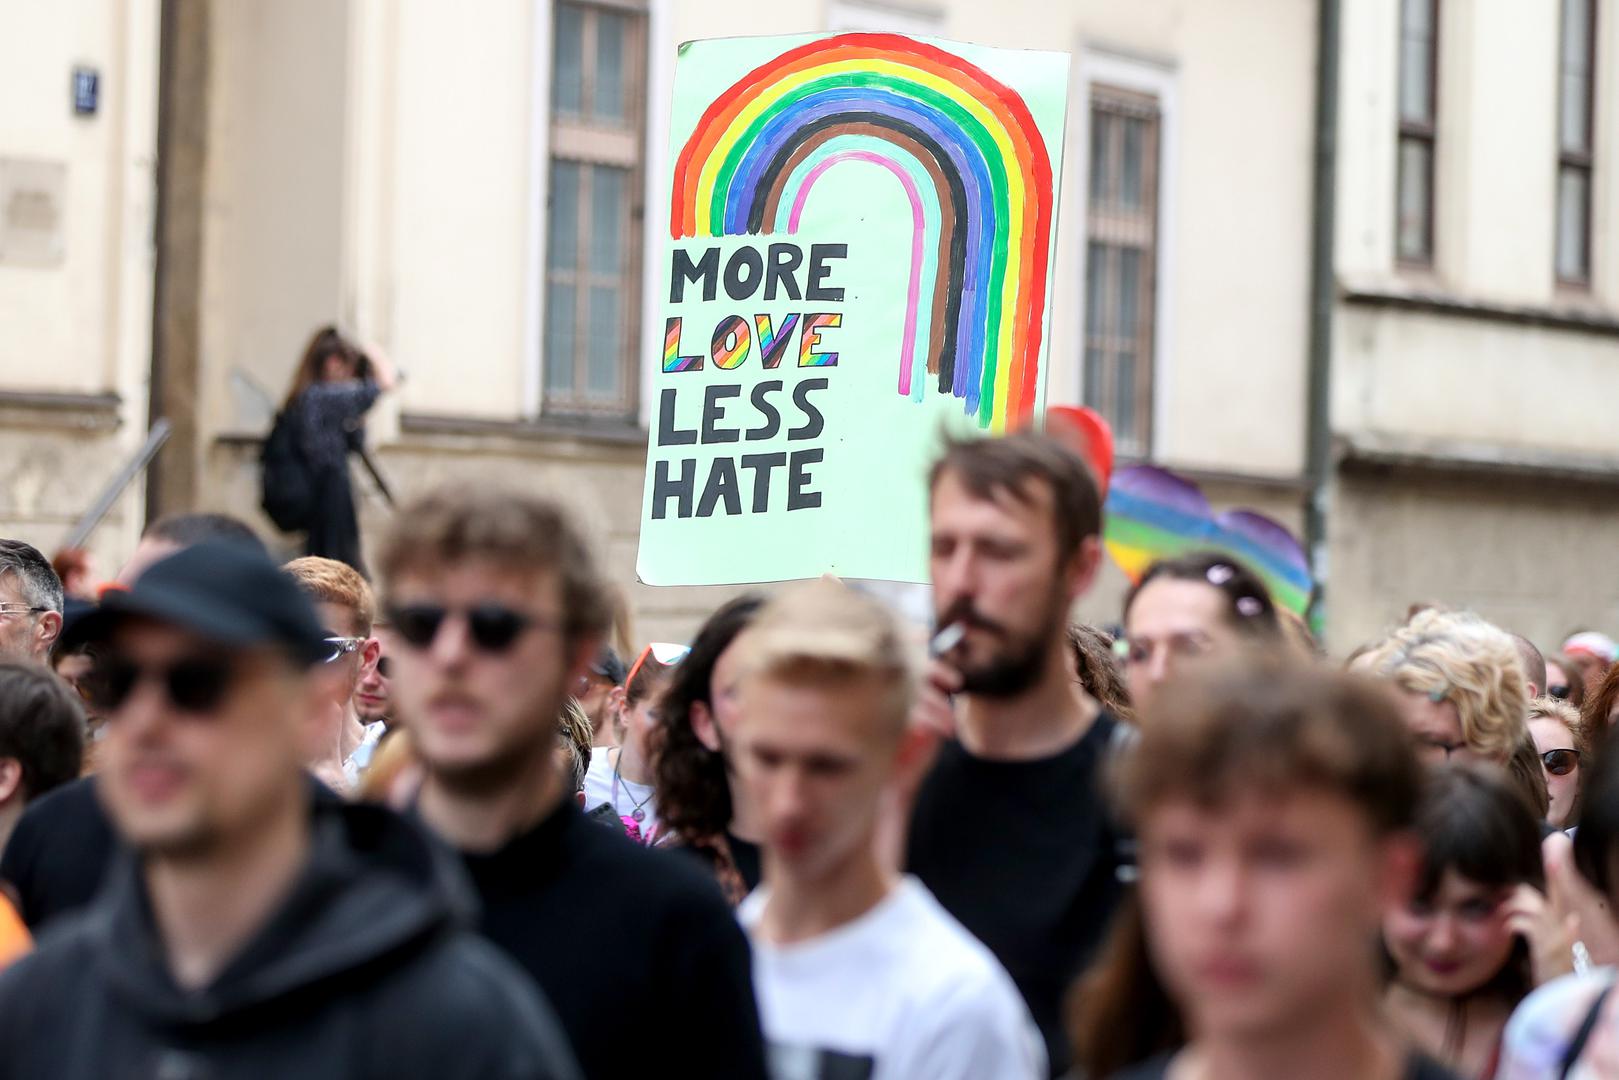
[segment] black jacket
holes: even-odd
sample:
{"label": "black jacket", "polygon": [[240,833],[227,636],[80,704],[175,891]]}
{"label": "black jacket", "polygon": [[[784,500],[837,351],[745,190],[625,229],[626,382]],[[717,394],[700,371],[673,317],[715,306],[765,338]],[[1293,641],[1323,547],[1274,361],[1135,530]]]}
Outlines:
{"label": "black jacket", "polygon": [[211,1080],[216,1077],[535,1078],[575,1079],[578,1071],[553,1016],[525,977],[492,947],[466,931],[471,893],[453,859],[412,824],[379,807],[315,805],[312,856],[288,898],[210,986],[191,992],[177,986],[166,967],[137,864],[127,855],[115,863],[95,904],[47,933],[37,950],[0,976],[0,1078],[161,1078]]}

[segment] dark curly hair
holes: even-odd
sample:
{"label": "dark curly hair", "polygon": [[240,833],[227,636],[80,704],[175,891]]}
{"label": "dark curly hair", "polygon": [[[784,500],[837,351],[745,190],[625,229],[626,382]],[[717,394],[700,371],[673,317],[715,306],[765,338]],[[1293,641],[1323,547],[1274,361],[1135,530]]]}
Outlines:
{"label": "dark curly hair", "polygon": [[733,599],[715,611],[697,634],[689,654],[675,668],[660,702],[657,725],[650,735],[659,818],[665,827],[689,842],[725,832],[733,813],[726,765],[721,754],[706,748],[693,729],[691,715],[694,703],[712,706],[712,676],[716,662],[762,607],[764,598],[751,594]]}

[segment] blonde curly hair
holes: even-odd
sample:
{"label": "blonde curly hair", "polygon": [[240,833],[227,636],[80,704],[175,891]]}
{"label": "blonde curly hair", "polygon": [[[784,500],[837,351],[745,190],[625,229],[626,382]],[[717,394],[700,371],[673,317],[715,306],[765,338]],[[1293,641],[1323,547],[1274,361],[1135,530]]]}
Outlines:
{"label": "blonde curly hair", "polygon": [[1474,753],[1505,762],[1527,735],[1527,701],[1524,675],[1517,647],[1510,635],[1473,613],[1425,609],[1414,614],[1409,621],[1353,661],[1354,670],[1389,680],[1402,690],[1455,705],[1464,741]]}

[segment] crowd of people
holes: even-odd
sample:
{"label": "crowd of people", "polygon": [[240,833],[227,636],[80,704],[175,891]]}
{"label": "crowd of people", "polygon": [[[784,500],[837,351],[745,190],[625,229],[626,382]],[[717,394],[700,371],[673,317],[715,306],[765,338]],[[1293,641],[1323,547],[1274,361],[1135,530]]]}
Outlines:
{"label": "crowd of people", "polygon": [[928,479],[933,626],[915,633],[861,587],[826,578],[730,600],[686,642],[625,646],[613,588],[566,510],[542,494],[469,482],[435,489],[401,506],[366,578],[352,563],[308,555],[279,567],[247,525],[213,514],[157,521],[124,571],[90,597],[70,598],[44,555],[21,539],[0,541],[0,1068],[0,1076],[768,1077],[779,1080],[1126,1078],[1184,1080],[1591,1080],[1619,1075],[1619,748],[1605,745],[1619,697],[1615,642],[1587,630],[1548,651],[1469,612],[1419,603],[1384,638],[1332,659],[1235,557],[1199,551],[1148,568],[1110,629],[1071,621],[1103,563],[1099,488],[1081,460],[1054,440],[1025,433],[946,444]]}

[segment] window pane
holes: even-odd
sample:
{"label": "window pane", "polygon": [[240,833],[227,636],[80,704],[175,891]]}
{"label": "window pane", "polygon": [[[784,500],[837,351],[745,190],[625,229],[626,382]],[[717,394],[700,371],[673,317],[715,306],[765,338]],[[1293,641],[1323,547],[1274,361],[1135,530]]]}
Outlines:
{"label": "window pane", "polygon": [[1428,39],[1405,36],[1401,41],[1400,98],[1400,116],[1402,120],[1425,124],[1431,122],[1433,114],[1431,71],[1431,48]]}
{"label": "window pane", "polygon": [[580,166],[576,163],[553,159],[550,182],[550,213],[548,227],[549,267],[554,269],[576,270],[578,260],[578,239]]}
{"label": "window pane", "polygon": [[1560,145],[1563,150],[1578,152],[1589,151],[1589,83],[1586,76],[1565,73],[1561,79],[1560,108]]}
{"label": "window pane", "polygon": [[552,108],[555,113],[568,116],[579,116],[582,110],[582,92],[583,80],[582,61],[584,13],[579,7],[566,3],[558,3],[555,10],[553,60]]}
{"label": "window pane", "polygon": [[1427,261],[1432,257],[1429,249],[1430,224],[1431,146],[1418,139],[1402,139],[1400,143],[1398,170],[1398,213],[1397,252],[1400,259],[1410,261]]}
{"label": "window pane", "polygon": [[588,391],[591,396],[616,396],[620,387],[623,353],[623,329],[619,288],[615,286],[593,286],[589,292],[589,327],[587,357],[587,373]]}
{"label": "window pane", "polygon": [[1093,347],[1086,347],[1085,352],[1083,379],[1083,402],[1107,414],[1107,403],[1101,399],[1104,355],[1100,349]]}
{"label": "window pane", "polygon": [[1090,203],[1094,205],[1106,202],[1109,196],[1108,179],[1112,170],[1111,150],[1113,142],[1111,135],[1115,119],[1103,111],[1093,109],[1091,116]]}
{"label": "window pane", "polygon": [[1146,132],[1146,123],[1138,119],[1127,119],[1123,122],[1123,139],[1121,199],[1125,207],[1136,208],[1141,206],[1143,200],[1144,148]]}
{"label": "window pane", "polygon": [[1121,341],[1134,344],[1139,333],[1138,320],[1141,280],[1141,251],[1133,248],[1121,248],[1118,254],[1119,262],[1118,279],[1116,292],[1118,304],[1114,333]]}
{"label": "window pane", "polygon": [[552,282],[547,290],[544,369],[546,390],[551,393],[568,394],[574,387],[575,329],[575,310],[576,290],[572,285]]}
{"label": "window pane", "polygon": [[592,167],[593,185],[591,204],[590,268],[593,272],[620,273],[624,259],[624,248],[621,231],[627,210],[624,204],[624,196],[628,182],[628,170],[607,166],[597,165]]}
{"label": "window pane", "polygon": [[1140,434],[1136,413],[1136,366],[1135,353],[1125,350],[1115,354],[1115,406],[1109,418],[1119,442],[1126,447],[1138,447]]}
{"label": "window pane", "polygon": [[596,65],[594,75],[594,91],[593,114],[597,120],[622,123],[625,115],[626,88],[624,84],[627,71],[625,50],[628,21],[627,16],[599,10],[596,15]]}
{"label": "window pane", "polygon": [[1582,169],[1565,167],[1560,170],[1558,189],[1556,269],[1558,278],[1567,281],[1587,281],[1589,274],[1588,248],[1589,226],[1589,173]]}
{"label": "window pane", "polygon": [[1095,338],[1107,334],[1106,323],[1107,313],[1104,306],[1105,289],[1108,272],[1108,246],[1093,241],[1088,244],[1086,275],[1086,338]]}

